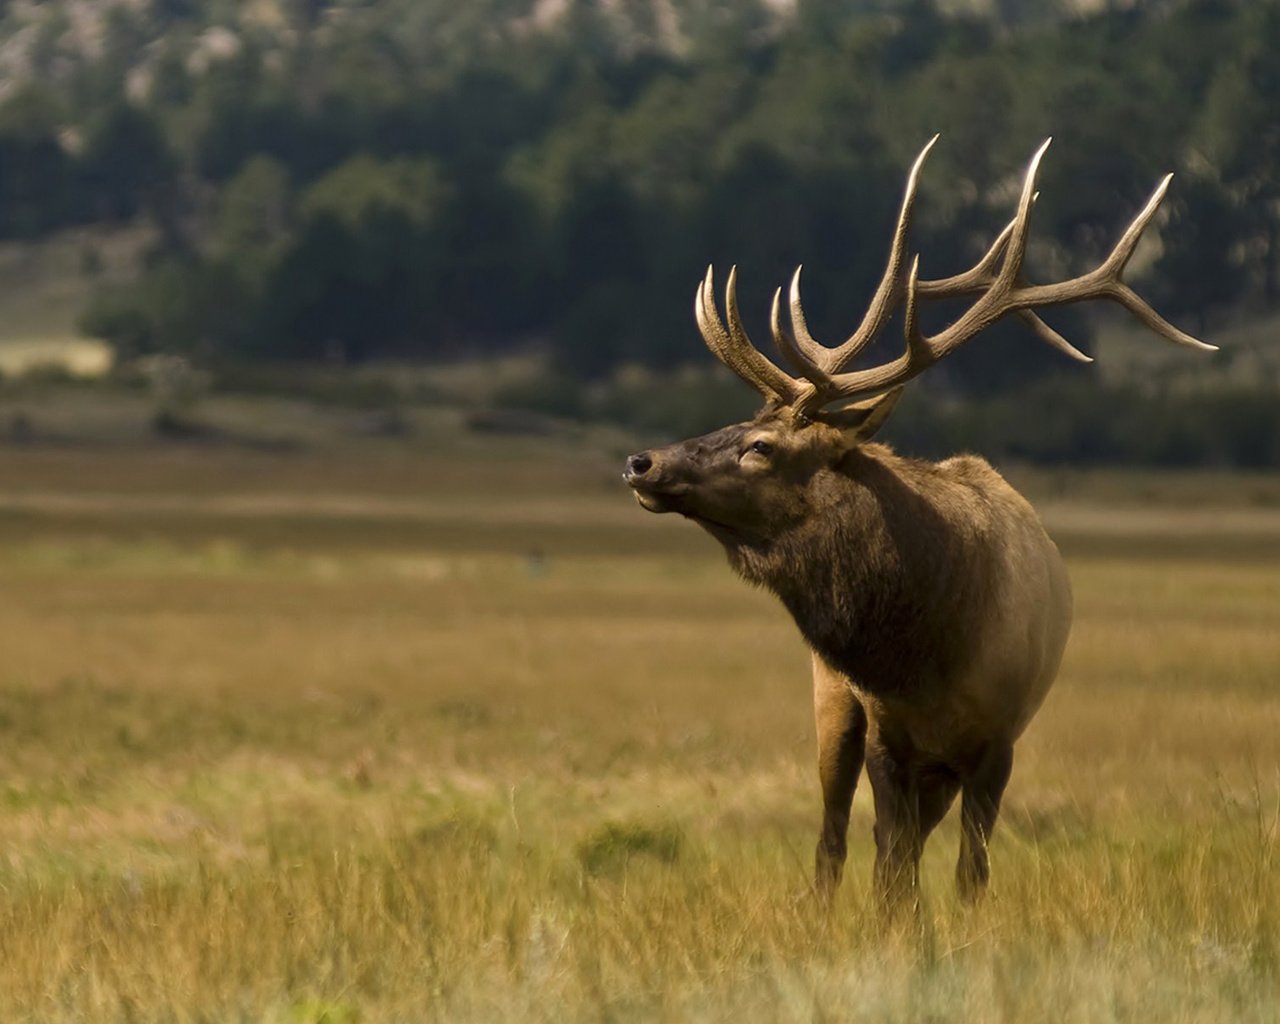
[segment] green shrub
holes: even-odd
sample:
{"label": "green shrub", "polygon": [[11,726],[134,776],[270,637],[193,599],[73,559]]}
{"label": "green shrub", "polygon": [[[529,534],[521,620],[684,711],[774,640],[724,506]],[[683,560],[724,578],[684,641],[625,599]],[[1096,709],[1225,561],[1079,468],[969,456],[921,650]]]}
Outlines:
{"label": "green shrub", "polygon": [[621,873],[633,858],[646,857],[669,865],[679,859],[684,840],[679,829],[669,824],[651,825],[640,822],[608,822],[590,833],[577,845],[577,856],[584,870],[591,876],[609,876]]}

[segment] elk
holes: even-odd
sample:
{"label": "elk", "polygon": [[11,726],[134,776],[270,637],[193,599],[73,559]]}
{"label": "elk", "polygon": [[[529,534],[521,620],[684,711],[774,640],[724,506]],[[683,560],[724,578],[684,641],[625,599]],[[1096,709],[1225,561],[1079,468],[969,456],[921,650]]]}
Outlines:
{"label": "elk", "polygon": [[[777,348],[795,373],[786,373],[750,342],[739,315],[735,267],[728,275],[722,320],[709,268],[695,295],[695,317],[706,344],[722,362],[764,397],[765,405],[752,420],[627,458],[624,478],[647,511],[682,513],[720,541],[735,572],[781,598],[811,650],[823,818],[815,859],[815,891],[828,902],[841,880],[852,796],[865,762],[875,805],[874,889],[883,907],[917,901],[919,863],[925,840],[961,793],[961,841],[955,880],[962,900],[975,901],[989,880],[988,845],[1013,763],[1013,748],[1055,680],[1070,628],[1073,600],[1064,561],[1030,505],[982,458],[966,454],[935,463],[906,458],[870,439],[889,416],[905,384],[1007,314],[1016,314],[1044,341],[1079,361],[1090,360],[1032,312],[1036,308],[1093,299],[1116,300],[1161,337],[1193,349],[1214,350],[1166,321],[1120,278],[1173,175],[1166,176],[1108,256],[1092,272],[1050,285],[1029,284],[1022,275],[1037,169],[1049,140],[1035,154],[1024,178],[1015,216],[972,269],[948,278],[921,280],[918,255],[905,260],[918,176],[937,135],[924,147],[909,174],[885,270],[861,324],[843,344],[829,348],[810,336],[801,302],[799,269],[790,282],[788,331],[783,325],[781,287],[774,294],[770,324]],[[902,306],[906,350],[891,362],[860,369],[847,369]],[[929,336],[921,328],[917,310],[927,301],[972,297],[972,302],[952,324]]]}

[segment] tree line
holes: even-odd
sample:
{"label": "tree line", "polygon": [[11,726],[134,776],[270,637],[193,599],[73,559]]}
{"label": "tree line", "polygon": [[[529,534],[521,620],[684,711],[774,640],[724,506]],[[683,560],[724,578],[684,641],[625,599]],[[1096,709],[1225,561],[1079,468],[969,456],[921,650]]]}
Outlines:
{"label": "tree line", "polygon": [[[1170,316],[1204,333],[1231,317],[1262,314],[1280,304],[1280,16],[1277,0],[1147,0],[1079,14],[1053,0],[993,3],[983,14],[948,14],[931,0],[800,0],[791,11],[758,0],[570,1],[552,17],[535,0],[289,0],[271,25],[255,24],[212,0],[155,0],[112,8],[94,52],[68,56],[50,29],[49,53],[31,55],[36,72],[0,104],[0,235],[30,239],[76,222],[147,222],[153,240],[135,281],[100,293],[82,323],[127,356],[163,350],[203,360],[361,361],[382,358],[440,359],[540,344],[571,379],[605,379],[623,363],[667,368],[702,358],[691,324],[692,287],[708,264],[740,266],[743,303],[753,335],[766,336],[767,297],[802,262],[815,334],[835,340],[849,331],[881,271],[906,167],[933,132],[944,132],[926,173],[916,235],[926,276],[944,276],[973,262],[1008,216],[1017,179],[1040,139],[1057,137],[1044,166],[1031,264],[1042,277],[1079,271],[1099,258],[1167,169],[1178,171],[1155,262],[1135,282]],[[1012,328],[962,353],[943,384],[963,392],[1043,375],[1055,360]],[[1090,324],[1071,309],[1057,323],[1086,344]]]}

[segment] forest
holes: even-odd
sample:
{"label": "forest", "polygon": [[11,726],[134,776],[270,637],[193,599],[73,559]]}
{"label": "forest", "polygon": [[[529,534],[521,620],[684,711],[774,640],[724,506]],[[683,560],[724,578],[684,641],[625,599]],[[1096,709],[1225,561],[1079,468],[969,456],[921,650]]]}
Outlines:
{"label": "forest", "polygon": [[[174,353],[207,368],[457,361],[528,351],[544,356],[538,376],[502,399],[543,414],[644,420],[660,407],[670,428],[711,423],[743,397],[714,376],[691,319],[693,288],[708,264],[741,266],[740,292],[752,336],[765,338],[769,296],[802,262],[813,331],[834,343],[856,323],[882,269],[906,169],[924,142],[942,132],[924,177],[914,242],[930,277],[968,267],[1007,220],[1025,162],[1044,137],[1055,137],[1042,171],[1029,268],[1044,281],[1096,264],[1166,171],[1177,176],[1130,279],[1179,325],[1225,348],[1214,359],[1157,351],[1134,372],[1091,372],[1067,363],[1015,326],[990,331],[914,395],[900,435],[922,451],[976,443],[1030,459],[1256,466],[1280,465],[1280,366],[1272,325],[1280,307],[1280,1],[1154,0],[1079,5],[1051,0],[950,4],[927,0],[564,0],[300,0],[247,4],[194,0],[131,2],[0,5],[0,237],[33,241],[85,223],[145,232],[146,244],[132,279],[101,287],[79,318],[82,331],[113,344],[119,365],[150,353]],[[1049,319],[1082,348],[1119,331],[1130,349],[1169,347],[1130,330],[1124,317],[1071,307]],[[682,412],[645,399],[687,366],[702,384]]]}

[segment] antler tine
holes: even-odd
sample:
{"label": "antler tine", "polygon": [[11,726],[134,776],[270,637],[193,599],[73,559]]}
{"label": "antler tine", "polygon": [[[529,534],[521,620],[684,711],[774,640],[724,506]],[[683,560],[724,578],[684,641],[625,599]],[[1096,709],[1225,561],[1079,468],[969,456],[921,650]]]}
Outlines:
{"label": "antler tine", "polygon": [[792,367],[803,376],[822,379],[822,373],[808,353],[801,348],[796,339],[783,325],[781,316],[782,288],[777,288],[774,293],[770,313],[770,326],[776,349]]}
{"label": "antler tine", "polygon": [[695,320],[707,346],[720,361],[732,369],[730,358],[727,353],[728,335],[719,322],[718,317],[714,318],[708,313],[708,296],[711,292],[713,269],[709,266],[703,279],[699,281],[695,294]]}
{"label": "antler tine", "polygon": [[1168,173],[1159,183],[1146,204],[1130,224],[1102,266],[1109,274],[1113,272],[1117,280],[1130,261],[1144,230],[1155,214],[1166,193],[1174,174]]}
{"label": "antler tine", "polygon": [[809,385],[785,374],[753,345],[742,326],[736,295],[736,267],[732,268],[727,281],[725,303],[729,326],[727,330],[717,311],[714,294],[713,269],[709,267],[695,297],[695,317],[705,342],[718,359],[767,399],[777,399],[786,404],[793,404],[813,388]]}
{"label": "antler tine", "polygon": [[1086,364],[1094,362],[1093,358],[1076,347],[1069,341],[1032,311],[1028,309],[1018,309],[1015,314],[1038,338],[1074,360]]}
{"label": "antler tine", "polygon": [[1177,344],[1203,351],[1218,351],[1218,346],[1204,342],[1182,331],[1173,325],[1143,300],[1127,285],[1118,281],[1113,287],[1109,296],[1122,305],[1147,327],[1164,338]]}
{"label": "antler tine", "polygon": [[969,270],[947,278],[918,282],[918,291],[921,298],[949,298],[981,291],[990,285],[995,280],[995,268],[1016,225],[1016,218],[1008,223],[993,242],[981,259]]}
{"label": "antler tine", "polygon": [[908,276],[904,315],[904,330],[906,338],[906,355],[908,367],[914,370],[912,374],[920,372],[937,358],[937,354],[919,327],[918,308],[919,281],[918,279],[920,258],[918,253],[913,259],[911,268]]}
{"label": "antler tine", "polygon": [[808,330],[807,321],[801,304],[799,287],[802,266],[796,269],[791,282],[789,310],[792,328],[790,332],[784,329],[780,318],[781,289],[776,290],[771,313],[771,326],[775,344],[783,355],[800,373],[819,386],[830,378],[824,365],[831,351],[816,341]]}
{"label": "antler tine", "polygon": [[1030,226],[1029,217],[1035,196],[1035,180],[1040,162],[1052,142],[1052,137],[1048,137],[1041,145],[1031,159],[1025,177],[1011,233],[1005,251],[1005,261],[996,277],[997,289],[1010,289],[1018,284],[1025,255],[1026,243]]}
{"label": "antler tine", "polygon": [[748,364],[764,383],[784,401],[793,402],[810,387],[807,383],[796,379],[785,373],[757,349],[747,334],[741,320],[736,291],[737,265],[731,267],[726,284],[725,301],[728,324],[734,352]]}
{"label": "antler tine", "polygon": [[789,293],[789,310],[793,337],[797,348],[802,353],[805,369],[814,371],[821,377],[825,377],[825,363],[830,357],[832,351],[815,340],[809,331],[801,300],[800,283],[803,265],[799,265],[792,276]]}
{"label": "antler tine", "polygon": [[[920,173],[931,150],[940,138],[940,134],[935,134],[919,153],[909,172],[885,270],[863,320],[850,338],[834,349],[822,349],[821,362],[826,376],[840,372],[882,331],[890,319],[901,295],[902,283],[902,267],[906,249],[906,244]],[[799,299],[798,278],[793,282],[792,311],[794,325],[796,310],[803,314]]]}

